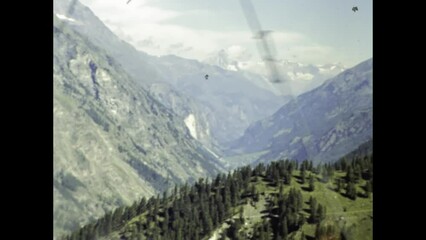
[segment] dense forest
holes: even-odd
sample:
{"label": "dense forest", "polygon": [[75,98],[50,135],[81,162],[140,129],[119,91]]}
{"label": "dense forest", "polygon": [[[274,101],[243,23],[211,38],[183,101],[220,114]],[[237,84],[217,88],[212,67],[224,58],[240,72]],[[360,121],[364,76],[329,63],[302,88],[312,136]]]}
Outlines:
{"label": "dense forest", "polygon": [[[256,166],[244,166],[226,174],[219,174],[213,179],[200,179],[191,186],[186,184],[148,199],[144,198],[128,207],[120,207],[63,238],[67,240],[112,239],[194,240],[209,239],[272,239],[276,240],[295,239],[361,239],[357,236],[369,236],[362,239],[372,239],[373,155],[369,154],[364,156],[352,155],[352,159],[344,158],[333,164],[323,164],[316,166],[310,161],[306,160],[302,162],[283,160],[272,162],[267,165],[261,163]],[[349,225],[338,222],[345,217],[359,218],[366,222],[366,229],[358,230],[356,224]],[[337,202],[343,211],[334,210],[329,213],[329,208],[335,208]],[[334,200],[327,199],[334,194]]]}

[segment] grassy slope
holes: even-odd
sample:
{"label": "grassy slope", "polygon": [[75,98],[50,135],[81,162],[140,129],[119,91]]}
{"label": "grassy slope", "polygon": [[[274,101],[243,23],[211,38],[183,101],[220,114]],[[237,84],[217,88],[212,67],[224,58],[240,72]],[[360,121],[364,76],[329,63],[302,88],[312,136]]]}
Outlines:
{"label": "grassy slope", "polygon": [[[372,239],[372,208],[373,194],[368,198],[358,197],[355,201],[343,196],[344,190],[342,190],[340,194],[333,190],[335,187],[334,181],[330,181],[327,183],[315,182],[315,191],[311,192],[306,191],[302,191],[303,197],[305,204],[304,208],[309,209],[307,202],[310,196],[315,197],[319,203],[326,206],[327,210],[327,218],[339,222],[339,225],[343,225],[345,222],[347,226],[355,224],[355,235],[356,239],[363,239],[367,240]],[[302,228],[302,231],[304,231],[305,235],[314,236],[315,232],[315,225],[306,223]],[[357,193],[364,193],[364,190],[360,186],[364,185],[366,181],[362,180],[357,184]],[[297,188],[305,187],[309,184],[300,185],[297,181],[292,181],[291,185]],[[337,172],[334,178],[343,176],[346,174]],[[300,173],[296,170],[295,174],[296,176]],[[309,213],[304,211],[308,217]]]}

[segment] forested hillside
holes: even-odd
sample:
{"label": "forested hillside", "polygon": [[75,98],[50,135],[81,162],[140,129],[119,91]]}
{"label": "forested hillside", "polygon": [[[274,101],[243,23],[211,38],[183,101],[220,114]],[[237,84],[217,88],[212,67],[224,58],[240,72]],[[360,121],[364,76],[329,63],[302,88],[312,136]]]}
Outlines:
{"label": "forested hillside", "polygon": [[64,239],[189,239],[193,240],[206,239],[372,239],[372,224],[373,156],[369,155],[350,159],[344,158],[336,163],[313,166],[311,161],[298,162],[285,160],[272,162],[268,165],[260,164],[253,168],[249,166],[240,168],[231,173],[218,175],[215,179],[200,179],[192,186],[187,185],[176,187],[169,193],[147,199],[143,198],[129,207],[119,208],[70,235]]}

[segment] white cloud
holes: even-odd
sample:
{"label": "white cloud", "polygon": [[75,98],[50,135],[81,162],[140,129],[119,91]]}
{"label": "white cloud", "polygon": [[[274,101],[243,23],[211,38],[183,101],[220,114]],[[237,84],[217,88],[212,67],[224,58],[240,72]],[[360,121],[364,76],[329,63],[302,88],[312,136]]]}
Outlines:
{"label": "white cloud", "polygon": [[149,36],[148,38],[140,40],[134,40],[137,42],[133,45],[137,48],[142,49],[146,48],[151,49],[158,49],[161,47],[153,41],[152,36]]}
{"label": "white cloud", "polygon": [[238,61],[246,61],[251,59],[252,57],[252,56],[248,50],[248,49],[240,45],[230,45],[232,46],[228,47],[225,51],[230,59]]}
{"label": "white cloud", "polygon": [[126,4],[127,0],[120,1],[116,0],[81,0],[82,3],[90,7],[102,21],[107,20],[112,24],[117,24],[120,26],[124,26],[136,24],[141,23],[145,24],[148,23],[157,23],[174,18],[180,15],[180,13],[175,11],[168,10],[150,6],[147,4],[151,1],[143,0],[139,0]]}
{"label": "white cloud", "polygon": [[[182,11],[175,11],[153,6],[149,0],[134,0],[127,4],[127,0],[82,0],[83,4],[87,4],[107,26],[122,39],[129,42],[138,49],[153,55],[160,55],[175,54],[187,58],[202,60],[207,58],[211,53],[225,49],[229,57],[240,62],[256,61],[260,60],[256,47],[256,40],[252,38],[252,34],[249,30],[231,31],[214,30],[193,28],[172,23],[178,17],[192,17],[196,22],[197,16],[209,14],[209,10],[201,9]],[[276,59],[288,59],[305,63],[324,63],[333,54],[333,49],[327,46],[319,45],[300,33],[294,32],[275,31],[270,34],[273,40]],[[250,63],[245,63],[244,68],[250,67]],[[181,43],[181,47],[176,46]]]}

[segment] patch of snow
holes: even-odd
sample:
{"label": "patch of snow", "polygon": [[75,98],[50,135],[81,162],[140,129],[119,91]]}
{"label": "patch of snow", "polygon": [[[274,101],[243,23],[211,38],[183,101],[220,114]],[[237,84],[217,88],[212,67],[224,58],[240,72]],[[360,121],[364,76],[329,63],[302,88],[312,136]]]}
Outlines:
{"label": "patch of snow", "polygon": [[76,20],[72,18],[70,18],[64,15],[60,14],[56,14],[56,15],[59,19],[68,21],[72,22],[76,22]]}
{"label": "patch of snow", "polygon": [[314,75],[309,73],[297,72],[293,73],[295,72],[287,72],[287,74],[290,78],[290,79],[294,81],[295,80],[310,80],[314,78]]}
{"label": "patch of snow", "polygon": [[[290,133],[292,129],[290,128],[284,128],[286,129],[281,129],[272,136],[275,137],[276,137],[283,134]],[[281,116],[282,118],[285,116]]]}
{"label": "patch of snow", "polygon": [[186,127],[189,129],[191,136],[197,139],[197,135],[196,126],[195,116],[193,114],[189,114],[184,120]]}
{"label": "patch of snow", "polygon": [[217,158],[219,159],[217,160],[222,160],[222,158],[220,157],[215,153],[211,150],[208,148],[206,147],[204,148],[214,156]]}
{"label": "patch of snow", "polygon": [[227,68],[227,70],[234,71],[238,71],[237,67],[234,65],[228,65]]}
{"label": "patch of snow", "polygon": [[290,143],[290,145],[292,145],[299,141],[301,138],[298,136],[294,138]]}

